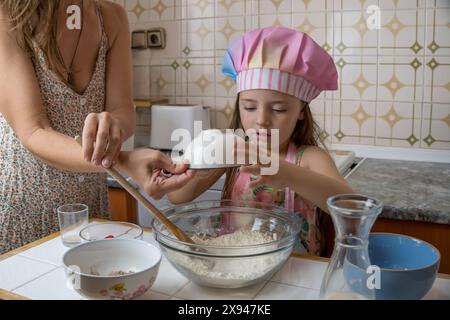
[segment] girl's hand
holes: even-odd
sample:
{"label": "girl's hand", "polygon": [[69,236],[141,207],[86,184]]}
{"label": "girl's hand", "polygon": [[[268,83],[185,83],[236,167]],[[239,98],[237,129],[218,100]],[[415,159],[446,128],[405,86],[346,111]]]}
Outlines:
{"label": "girl's hand", "polygon": [[240,171],[246,173],[250,174],[253,176],[250,181],[249,186],[250,188],[254,188],[261,185],[269,185],[280,189],[284,188],[288,186],[289,176],[288,171],[291,164],[284,160],[280,159],[279,162],[279,169],[277,173],[273,175],[261,175],[261,169],[263,166],[259,164],[244,166],[240,166]]}
{"label": "girl's hand", "polygon": [[123,140],[123,130],[120,128],[119,121],[108,112],[104,112],[100,113],[91,113],[86,117],[82,135],[84,159],[88,162],[92,162],[94,165],[108,167],[114,165],[117,161]]}
{"label": "girl's hand", "polygon": [[[256,148],[256,144],[250,144],[248,143],[235,145],[234,154],[245,155],[246,165],[240,167],[240,172],[248,173],[253,176],[249,184],[249,187],[253,188],[260,185],[270,185],[279,188],[285,188],[290,175],[286,172],[289,166],[289,163],[283,159],[282,160],[278,154],[273,154],[265,141],[258,141],[258,148],[263,150],[262,154],[259,154],[259,150]],[[270,166],[272,164],[268,161],[274,161],[274,157],[278,157],[278,164],[279,162],[278,171],[273,175],[261,175],[261,168]],[[251,159],[254,162],[250,162]],[[254,163],[255,159],[257,163]]]}
{"label": "girl's hand", "polygon": [[[132,151],[120,153],[120,167],[137,182],[142,189],[149,195],[156,200],[160,199],[167,193],[178,189],[182,187],[194,177],[194,170],[188,170],[188,165],[183,163],[181,164],[176,164],[167,156],[159,151],[145,148],[141,149],[136,149]],[[162,170],[172,173],[172,175],[162,174]]]}

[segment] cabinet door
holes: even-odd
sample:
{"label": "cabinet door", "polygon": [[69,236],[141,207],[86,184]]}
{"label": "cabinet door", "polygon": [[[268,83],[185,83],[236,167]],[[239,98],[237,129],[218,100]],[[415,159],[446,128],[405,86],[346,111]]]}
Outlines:
{"label": "cabinet door", "polygon": [[137,221],[136,206],[136,201],[128,192],[123,189],[115,188],[109,188],[109,198],[111,214],[111,219],[115,221],[123,221],[127,222],[136,223]]}

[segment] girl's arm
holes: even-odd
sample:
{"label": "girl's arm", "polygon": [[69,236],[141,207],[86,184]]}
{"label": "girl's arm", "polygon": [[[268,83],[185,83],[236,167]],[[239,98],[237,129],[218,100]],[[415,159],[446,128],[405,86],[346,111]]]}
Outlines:
{"label": "girl's arm", "polygon": [[[331,156],[325,151],[318,147],[308,147],[305,151],[303,158],[305,162],[305,167],[290,163],[284,160],[280,159],[279,170],[278,174],[271,176],[261,176],[256,180],[250,183],[250,187],[254,187],[258,185],[265,184],[272,185],[281,188],[289,187],[290,188],[322,209],[323,211],[328,212],[326,201],[330,197],[337,194],[348,193],[353,193],[353,190],[340,174]],[[243,167],[241,170],[254,174],[259,174],[259,165]]]}
{"label": "girl's arm", "polygon": [[191,180],[181,188],[170,193],[168,193],[168,197],[170,202],[176,204],[188,202],[193,200],[203,193],[210,187],[225,173],[225,169],[215,169],[213,170],[199,170]]}

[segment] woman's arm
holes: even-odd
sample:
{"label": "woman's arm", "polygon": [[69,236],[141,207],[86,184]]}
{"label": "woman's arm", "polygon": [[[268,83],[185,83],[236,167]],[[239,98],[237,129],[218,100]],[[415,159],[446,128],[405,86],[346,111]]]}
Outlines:
{"label": "woman's arm", "polygon": [[73,138],[64,135],[52,129],[42,103],[38,84],[32,64],[29,58],[18,45],[13,34],[8,32],[10,26],[6,19],[6,15],[0,12],[0,112],[24,146],[35,156],[50,165],[64,170],[89,172],[94,171],[101,171],[102,169],[85,162],[80,148]]}
{"label": "woman's arm", "polygon": [[[250,188],[263,184],[273,185],[280,188],[288,187],[313,203],[324,211],[329,212],[326,203],[328,198],[336,194],[349,193],[353,193],[352,189],[339,173],[333,160],[327,152],[318,147],[308,147],[303,156],[303,160],[306,160],[306,168],[280,159],[279,171],[278,174],[271,176],[260,176],[257,180],[250,182]],[[252,166],[247,166],[242,168],[243,172],[248,172],[255,175],[259,174],[259,164]]]}
{"label": "woman's arm", "polygon": [[[134,105],[132,95],[133,90],[132,75],[131,46],[130,33],[127,14],[123,7],[117,4],[110,2],[100,2],[104,20],[104,27],[108,34],[109,46],[106,63],[106,95],[105,100],[106,112],[89,114],[86,120],[83,132],[83,148],[86,161],[92,161],[98,165],[102,164],[107,167],[116,159],[121,148],[122,142],[129,138],[133,134],[135,126],[134,115]],[[106,124],[101,127],[99,123]],[[105,155],[103,152],[107,148]],[[94,150],[94,141],[96,142]]]}
{"label": "woman's arm", "polygon": [[216,169],[212,170],[199,170],[191,180],[182,187],[168,194],[168,198],[171,203],[178,204],[188,202],[193,200],[203,193],[210,187],[225,173],[225,169]]}

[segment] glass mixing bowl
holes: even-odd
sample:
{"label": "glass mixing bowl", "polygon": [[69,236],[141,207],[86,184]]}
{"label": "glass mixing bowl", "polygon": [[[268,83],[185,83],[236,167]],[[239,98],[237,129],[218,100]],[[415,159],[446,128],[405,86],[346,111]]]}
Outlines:
{"label": "glass mixing bowl", "polygon": [[299,231],[299,218],[295,215],[287,213],[283,208],[255,202],[228,200],[219,201],[200,201],[168,208],[162,211],[169,219],[193,239],[196,244],[191,244],[178,240],[165,226],[155,219],[152,224],[156,239],[159,244],[164,255],[175,268],[192,281],[200,285],[223,288],[238,288],[256,284],[267,279],[280,269],[291,253]]}

